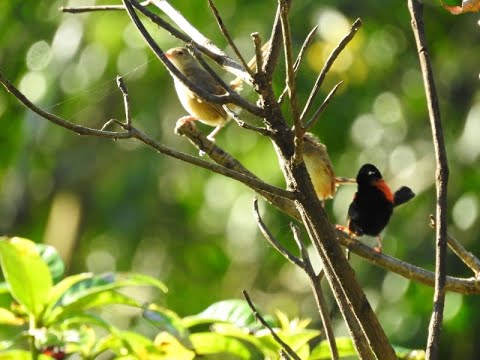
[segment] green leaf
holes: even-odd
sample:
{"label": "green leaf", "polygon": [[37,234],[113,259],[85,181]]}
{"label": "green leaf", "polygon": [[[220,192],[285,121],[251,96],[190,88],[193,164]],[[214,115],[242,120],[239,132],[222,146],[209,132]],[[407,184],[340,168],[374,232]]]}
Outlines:
{"label": "green leaf", "polygon": [[16,301],[25,306],[30,313],[37,319],[40,313],[42,312],[52,286],[52,278],[48,267],[40,256],[35,244],[31,240],[15,237],[10,239],[4,238],[0,240],[0,263],[7,283],[12,295]]}
{"label": "green leaf", "polygon": [[178,359],[187,360],[191,360],[195,358],[195,352],[184,347],[174,336],[169,333],[164,331],[165,332],[161,332],[155,337],[154,344],[158,350],[162,352],[163,356],[163,360],[174,360]]}
{"label": "green leaf", "polygon": [[462,4],[462,0],[442,0],[442,3],[447,5],[454,6],[461,6]]}
{"label": "green leaf", "polygon": [[[316,330],[307,329],[293,330],[286,330],[274,329],[277,336],[288,345],[291,347],[294,352],[298,353],[305,350],[304,347],[307,346],[308,351],[308,342],[316,337],[320,336],[320,331]],[[280,345],[273,337],[269,330],[262,330],[263,335],[257,334],[257,338],[261,341],[263,347],[267,348],[271,351],[278,354],[281,349]]]}
{"label": "green leaf", "polygon": [[170,310],[152,304],[144,311],[143,316],[159,329],[167,332],[176,338],[185,348],[189,349],[193,349],[193,346],[189,338],[189,334],[188,330],[184,327],[182,321],[178,315],[174,312]]}
{"label": "green leaf", "polygon": [[[55,296],[52,295],[50,306],[54,298],[58,298],[53,307],[49,307],[45,320],[47,324],[59,319],[68,317],[71,312],[75,312],[84,311],[93,307],[97,307],[112,304],[120,304],[138,307],[143,307],[140,303],[132,298],[119,293],[114,290],[129,286],[153,286],[165,292],[167,289],[165,285],[159,281],[148,276],[132,273],[108,273],[97,276],[84,275],[84,279],[75,278],[70,281],[68,277],[58,284],[59,288],[54,291]],[[61,295],[58,299],[59,293]]]}
{"label": "green leaf", "polygon": [[128,351],[128,355],[135,355],[134,359],[164,360],[161,353],[154,344],[153,341],[139,334],[132,332],[128,331],[124,331],[117,334],[118,339],[122,341],[122,346],[118,348],[109,349],[113,351],[118,355],[126,355],[125,352]]}
{"label": "green leaf", "polygon": [[47,305],[46,309],[44,313],[44,324],[48,324],[51,317],[51,313],[54,308],[67,291],[71,288],[76,284],[80,282],[94,277],[94,273],[83,273],[71,276],[64,279],[54,286],[51,290],[47,301]]}
{"label": "green leaf", "polygon": [[192,342],[197,354],[202,355],[208,355],[215,354],[221,356],[221,359],[262,359],[263,358],[254,357],[247,346],[243,342],[238,339],[220,334],[216,333],[199,333],[195,334],[192,334],[190,338]]}
{"label": "green leaf", "polygon": [[414,350],[405,348],[398,346],[393,346],[396,354],[399,360],[425,360],[426,356],[426,354],[424,350]]}
{"label": "green leaf", "polygon": [[[31,360],[32,358],[31,354],[29,351],[21,350],[10,350],[12,351],[8,351],[0,353],[0,360]],[[52,358],[48,356],[42,354],[37,358],[40,360],[52,360]]]}
{"label": "green leaf", "polygon": [[64,306],[57,306],[54,311],[53,310],[48,320],[49,323],[63,321],[77,313],[89,310],[90,309],[107,305],[118,304],[142,308],[142,304],[136,300],[120,293],[114,290],[107,290],[109,289],[100,291],[88,293],[83,296],[76,298],[75,300]]}
{"label": "green leaf", "polygon": [[61,280],[65,270],[65,266],[63,261],[58,252],[53,246],[42,244],[36,244],[36,246],[39,251],[40,255],[49,268],[54,284]]}
{"label": "green leaf", "polygon": [[12,312],[4,308],[0,308],[0,324],[4,325],[8,325],[19,326],[24,324],[25,320],[19,317],[18,317]]}
{"label": "green leaf", "polygon": [[[357,354],[354,347],[352,340],[348,337],[337,337],[336,342],[338,351],[341,358],[352,356],[356,356]],[[316,360],[331,359],[330,350],[327,340],[322,340],[312,351],[309,359]]]}
{"label": "green leaf", "polygon": [[[258,328],[259,326],[251,309],[246,301],[235,299],[230,300],[226,300],[214,303],[200,313],[194,316],[185,318],[188,323],[192,320],[189,318],[204,319],[208,319],[214,321],[224,321],[232,323],[239,327]],[[267,316],[266,320],[271,326],[275,326],[274,323],[273,318]]]}

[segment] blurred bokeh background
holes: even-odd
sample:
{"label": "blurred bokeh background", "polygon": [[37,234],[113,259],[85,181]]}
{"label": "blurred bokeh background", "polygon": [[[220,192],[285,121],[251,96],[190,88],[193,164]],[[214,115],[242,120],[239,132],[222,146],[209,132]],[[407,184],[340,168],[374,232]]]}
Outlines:
{"label": "blurred bokeh background", "polygon": [[[307,278],[266,244],[255,226],[251,208],[253,192],[238,183],[159,154],[133,140],[114,141],[77,135],[51,124],[23,108],[3,87],[0,93],[0,234],[21,236],[55,245],[62,253],[70,272],[134,271],[156,276],[169,286],[169,293],[157,299],[145,289],[136,289],[139,297],[166,305],[183,316],[201,311],[214,301],[241,297],[241,289],[249,290],[254,300],[268,313],[278,308],[292,316],[311,317],[315,327],[319,322]],[[294,1],[291,17],[295,52],[316,23],[320,27],[298,76],[299,102],[304,103],[324,61],[358,16],[365,24],[328,74],[317,104],[340,79],[344,83],[313,131],[327,146],[338,175],[353,177],[363,162],[375,163],[392,186],[409,185],[418,195],[413,201],[397,209],[384,235],[384,252],[427,269],[434,268],[434,234],[427,224],[435,205],[434,155],[421,78],[406,3],[344,0],[308,1]],[[61,14],[57,9],[64,5],[88,5],[94,1],[0,1],[0,70],[36,104],[75,123],[98,128],[110,118],[123,119],[123,103],[114,78],[120,73],[129,88],[135,125],[165,145],[198,156],[187,140],[172,133],[176,119],[186,114],[178,102],[170,76],[146,46],[123,12],[101,12],[78,15]],[[479,219],[480,92],[479,87],[480,31],[478,14],[451,16],[434,1],[426,1],[425,24],[439,93],[450,166],[449,207],[449,230],[472,252],[480,256]],[[433,290],[380,269],[353,255],[351,262],[392,343],[413,348],[424,348],[432,304]],[[480,297],[448,293],[446,302],[444,330],[442,336],[442,358],[477,359],[480,348]],[[284,183],[270,142],[231,123],[217,138],[218,143],[264,180],[282,187]],[[215,1],[239,47],[249,56],[253,55],[250,33],[258,31],[264,39],[268,38],[275,11],[276,1],[220,0]],[[208,37],[221,47],[226,46],[205,1],[170,1]],[[262,212],[271,230],[285,245],[295,250],[289,229],[289,219],[262,202]],[[356,187],[344,186],[326,207],[332,223],[345,223],[347,208]],[[132,320],[130,309],[101,314],[119,326],[148,331],[140,321]],[[176,39],[145,21],[161,48],[182,45]],[[448,257],[448,274],[467,277],[472,275],[452,254]],[[328,293],[338,335],[346,332]],[[279,93],[283,87],[284,68],[278,70],[275,86]],[[245,95],[255,101],[255,95],[246,88]],[[374,239],[364,238],[367,243],[374,244]],[[211,129],[199,124],[205,133]]]}

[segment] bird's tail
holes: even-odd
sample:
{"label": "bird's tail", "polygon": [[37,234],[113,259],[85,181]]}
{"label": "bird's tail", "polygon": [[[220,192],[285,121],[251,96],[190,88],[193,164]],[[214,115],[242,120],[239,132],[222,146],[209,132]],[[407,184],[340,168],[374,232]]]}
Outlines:
{"label": "bird's tail", "polygon": [[415,194],[410,188],[406,186],[403,186],[397,190],[394,194],[394,207],[396,207],[405,203],[412,199],[415,195]]}
{"label": "bird's tail", "polygon": [[[237,92],[241,92],[243,89],[243,80],[239,77],[238,77],[230,82],[230,86],[233,90]],[[265,60],[266,55],[269,50],[271,42],[270,39],[261,47],[262,56]],[[257,67],[256,56],[253,56],[249,62],[247,64],[249,68],[253,71],[257,71]]]}

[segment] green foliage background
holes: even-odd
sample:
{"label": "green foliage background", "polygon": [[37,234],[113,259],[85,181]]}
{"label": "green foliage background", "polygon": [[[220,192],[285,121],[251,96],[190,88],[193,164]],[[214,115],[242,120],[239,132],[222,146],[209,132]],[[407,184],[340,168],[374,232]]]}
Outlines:
{"label": "green foliage background", "polygon": [[[310,317],[319,323],[307,280],[265,243],[256,229],[251,212],[252,192],[235,182],[157,154],[132,140],[114,142],[102,139],[80,137],[49,123],[23,108],[3,89],[0,93],[0,234],[21,236],[55,245],[65,257],[69,272],[130,270],[156,276],[169,286],[169,293],[156,301],[183,315],[197,313],[214,301],[240,297],[243,288],[269,313],[278,307],[292,316]],[[384,252],[428,269],[434,268],[434,235],[428,224],[428,216],[435,208],[433,147],[416,52],[406,2],[348,1],[298,1],[294,1],[291,19],[296,52],[313,25],[320,24],[319,31],[299,74],[300,101],[304,103],[326,56],[358,16],[365,24],[328,76],[322,91],[323,97],[339,79],[345,82],[314,130],[328,148],[338,175],[353,177],[362,162],[376,163],[392,186],[409,185],[418,195],[412,202],[398,209],[384,235]],[[63,5],[84,5],[86,1],[25,2],[0,1],[0,70],[45,109],[77,123],[99,128],[107,119],[123,117],[123,103],[114,80],[117,73],[123,76],[129,88],[135,125],[166,145],[196,155],[188,141],[173,134],[174,122],[185,113],[178,102],[169,75],[146,47],[123,12],[62,15],[57,8]],[[440,98],[451,171],[449,192],[450,230],[471,251],[479,255],[478,210],[480,111],[479,73],[480,31],[475,13],[454,18],[440,7],[439,2],[427,1],[425,10],[427,34]],[[392,275],[353,256],[352,264],[392,343],[421,349],[425,344],[433,290]],[[478,297],[448,294],[442,344],[442,358],[476,359],[479,352],[480,309]],[[284,186],[271,143],[232,124],[218,135],[218,143],[266,181]],[[268,38],[275,10],[275,1],[217,0],[217,6],[243,52],[253,55],[250,34],[257,30],[264,39]],[[204,1],[175,1],[171,2],[198,28],[221,47],[226,46]],[[288,226],[289,219],[264,205],[264,218],[280,241],[294,249]],[[355,188],[345,186],[326,207],[332,222],[345,224],[346,210]],[[131,312],[116,311],[108,315],[115,324],[148,333]],[[163,49],[182,45],[163,31],[148,26]],[[447,267],[450,275],[472,276],[451,253]],[[345,333],[338,312],[334,310],[339,335]],[[279,92],[283,87],[281,70],[275,83]],[[138,297],[151,300],[151,293],[141,292]]]}

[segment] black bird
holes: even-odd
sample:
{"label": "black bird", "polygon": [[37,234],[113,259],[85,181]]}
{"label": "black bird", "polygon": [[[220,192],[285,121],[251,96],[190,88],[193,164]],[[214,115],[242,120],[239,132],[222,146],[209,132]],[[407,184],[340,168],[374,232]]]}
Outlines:
{"label": "black bird", "polygon": [[378,246],[373,249],[380,253],[382,249],[382,245],[380,237],[380,233],[388,223],[395,207],[405,203],[410,200],[415,196],[414,192],[408,187],[404,186],[399,189],[393,194],[388,184],[384,181],[380,172],[373,164],[365,164],[360,169],[357,175],[356,179],[358,187],[348,211],[348,223],[346,228],[342,226],[336,226],[341,230],[357,236],[367,235],[377,237]]}

